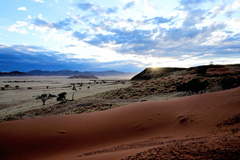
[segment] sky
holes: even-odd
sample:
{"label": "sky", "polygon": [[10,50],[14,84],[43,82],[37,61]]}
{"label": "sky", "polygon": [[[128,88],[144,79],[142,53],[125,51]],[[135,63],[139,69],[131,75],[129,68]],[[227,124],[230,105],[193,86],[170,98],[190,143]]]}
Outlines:
{"label": "sky", "polygon": [[113,70],[129,72],[138,72],[147,67],[188,67],[211,64],[233,64],[240,63],[240,0],[125,0],[33,0],[0,0],[0,71],[28,71],[37,69],[44,70],[60,70],[67,69],[83,71],[98,71]]}

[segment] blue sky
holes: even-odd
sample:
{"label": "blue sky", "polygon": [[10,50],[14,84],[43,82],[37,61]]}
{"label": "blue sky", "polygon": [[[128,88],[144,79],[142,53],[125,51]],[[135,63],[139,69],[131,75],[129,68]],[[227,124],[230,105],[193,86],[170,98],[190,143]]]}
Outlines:
{"label": "blue sky", "polygon": [[121,0],[117,1],[101,0],[0,0],[0,71],[11,71],[15,70],[26,71],[35,69],[50,70],[54,70],[69,69],[83,71],[91,70],[96,71],[100,71],[112,69],[121,71],[138,72],[147,67],[188,67],[209,64],[211,60],[214,64],[232,64],[240,62],[240,0],[170,0],[166,1],[152,0]]}

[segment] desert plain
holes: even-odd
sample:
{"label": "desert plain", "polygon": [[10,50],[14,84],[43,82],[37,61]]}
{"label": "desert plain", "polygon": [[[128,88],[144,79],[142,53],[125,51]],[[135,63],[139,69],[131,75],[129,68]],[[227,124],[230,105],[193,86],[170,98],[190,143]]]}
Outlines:
{"label": "desert plain", "polygon": [[[75,91],[74,99],[78,99],[90,96],[95,94],[112,90],[120,88],[128,87],[131,83],[128,81],[131,77],[117,77],[119,76],[113,77],[114,76],[101,77],[97,80],[85,79],[69,79],[68,76],[25,76],[21,77],[0,77],[0,87],[4,88],[0,93],[0,119],[2,119],[8,115],[14,114],[30,110],[37,109],[54,105],[60,103],[54,99],[50,99],[46,102],[45,106],[42,105],[42,101],[35,98],[43,93],[57,95],[60,93],[65,92],[67,93],[66,98],[68,99],[72,99],[72,95]],[[76,90],[72,90],[74,87],[70,84],[75,84]],[[10,87],[5,88],[6,84]],[[78,85],[82,83],[82,86]]]}

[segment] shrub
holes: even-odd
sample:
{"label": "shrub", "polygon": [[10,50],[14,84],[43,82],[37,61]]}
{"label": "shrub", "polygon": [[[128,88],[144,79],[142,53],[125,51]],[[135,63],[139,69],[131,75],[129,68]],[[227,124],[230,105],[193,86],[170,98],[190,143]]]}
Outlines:
{"label": "shrub", "polygon": [[74,96],[75,92],[73,92],[72,96],[72,100],[67,99],[66,96],[67,93],[65,92],[61,92],[63,93],[58,94],[57,101],[60,101],[60,103],[66,103],[68,101],[74,101]]}
{"label": "shrub", "polygon": [[187,93],[190,94],[195,94],[193,93],[198,94],[200,92],[204,91],[207,87],[209,84],[207,80],[206,80],[202,82],[197,78],[193,79],[186,83],[181,84],[177,86],[177,91],[189,92]]}
{"label": "shrub", "polygon": [[196,69],[196,73],[199,75],[205,75],[207,71],[207,69],[210,67],[206,66],[200,66]]}
{"label": "shrub", "polygon": [[236,87],[240,86],[240,80],[239,76],[238,79],[233,77],[227,76],[229,77],[224,77],[221,81],[221,85],[224,90],[227,89],[235,88]]}

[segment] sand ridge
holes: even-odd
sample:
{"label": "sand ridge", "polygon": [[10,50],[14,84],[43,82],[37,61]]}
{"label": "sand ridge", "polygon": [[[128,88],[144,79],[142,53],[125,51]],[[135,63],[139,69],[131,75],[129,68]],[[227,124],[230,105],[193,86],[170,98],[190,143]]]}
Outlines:
{"label": "sand ridge", "polygon": [[133,155],[141,150],[165,144],[169,141],[174,140],[180,140],[189,137],[203,137],[213,135],[219,129],[218,124],[227,119],[240,114],[240,87],[234,89],[185,97],[162,101],[153,101],[141,102],[101,112],[95,112],[87,114],[73,115],[53,116],[49,117],[24,120],[20,120],[0,123],[0,149],[1,151],[0,156],[4,159],[91,159],[93,155],[97,159],[109,157],[112,159],[119,159],[129,157],[126,155]]}

